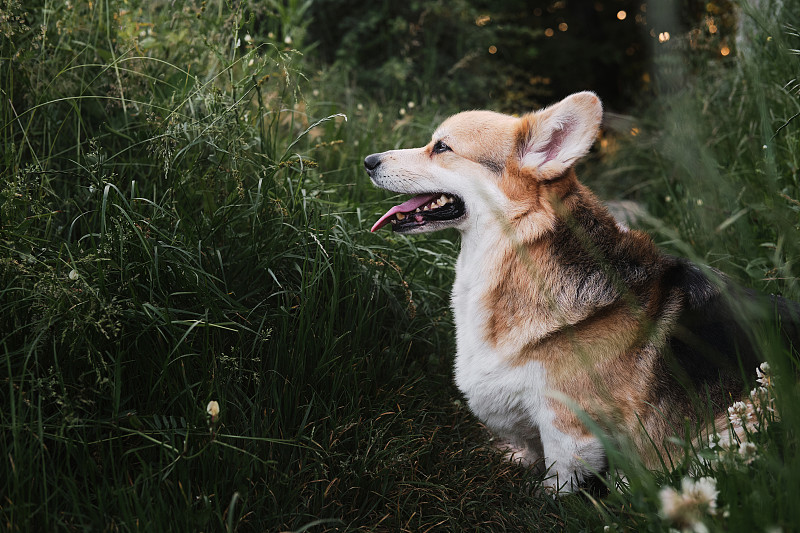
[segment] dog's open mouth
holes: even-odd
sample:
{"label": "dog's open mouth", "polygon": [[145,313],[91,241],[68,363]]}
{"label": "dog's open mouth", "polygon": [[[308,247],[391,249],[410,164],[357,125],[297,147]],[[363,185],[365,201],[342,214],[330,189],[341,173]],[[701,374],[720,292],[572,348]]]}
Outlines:
{"label": "dog's open mouth", "polygon": [[455,220],[461,217],[465,214],[464,202],[456,195],[438,192],[440,193],[421,194],[399,205],[393,207],[376,222],[371,229],[372,233],[387,224],[391,223],[393,231],[401,232],[423,227],[430,223]]}

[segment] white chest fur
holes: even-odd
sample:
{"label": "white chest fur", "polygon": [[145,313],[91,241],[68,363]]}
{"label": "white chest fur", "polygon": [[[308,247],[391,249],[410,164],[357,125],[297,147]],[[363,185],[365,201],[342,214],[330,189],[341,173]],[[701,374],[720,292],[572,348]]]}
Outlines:
{"label": "white chest fur", "polygon": [[554,476],[544,483],[552,489],[568,491],[580,484],[589,472],[604,468],[605,456],[599,441],[593,438],[579,438],[563,433],[554,424],[555,418],[545,369],[541,363],[533,360],[521,365],[512,365],[514,345],[498,347],[489,342],[487,324],[491,313],[485,297],[492,279],[496,279],[498,266],[492,261],[502,251],[497,249],[498,241],[489,236],[464,233],[462,240],[462,251],[458,258],[452,301],[456,327],[457,351],[455,366],[455,381],[467,400],[471,410],[492,431],[504,441],[503,446],[515,459],[530,466],[542,458]]}
{"label": "white chest fur", "polygon": [[517,447],[524,447],[538,440],[538,430],[543,412],[546,408],[546,383],[545,372],[541,365],[533,361],[523,366],[513,366],[508,362],[510,358],[487,340],[487,325],[489,313],[484,297],[492,277],[490,270],[496,267],[486,260],[496,253],[491,242],[483,239],[469,239],[465,238],[456,268],[456,277],[452,294],[452,303],[456,326],[457,353],[455,365],[455,379],[458,386],[467,399],[472,410],[491,430]]}

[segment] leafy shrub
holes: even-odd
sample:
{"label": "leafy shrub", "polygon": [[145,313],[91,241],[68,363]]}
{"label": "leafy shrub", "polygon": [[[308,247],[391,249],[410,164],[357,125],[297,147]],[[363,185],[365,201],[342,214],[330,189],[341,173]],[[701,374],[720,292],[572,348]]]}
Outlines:
{"label": "leafy shrub", "polygon": [[[517,113],[540,107],[578,90],[595,89],[614,107],[625,108],[638,89],[641,77],[647,68],[649,36],[637,32],[640,1],[615,2],[604,7],[604,3],[532,2],[519,1],[492,3],[470,0],[419,2],[376,2],[366,10],[360,2],[322,0],[315,3],[312,13],[315,22],[307,29],[325,63],[346,71],[357,85],[384,101],[454,102],[461,110],[472,107],[490,107]],[[627,10],[632,14],[628,20],[620,21],[616,16],[617,10]]]}

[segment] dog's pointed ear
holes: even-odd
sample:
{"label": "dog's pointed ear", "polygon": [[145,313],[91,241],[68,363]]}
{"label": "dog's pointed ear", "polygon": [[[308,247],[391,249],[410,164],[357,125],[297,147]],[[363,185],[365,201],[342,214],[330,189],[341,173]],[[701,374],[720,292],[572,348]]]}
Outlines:
{"label": "dog's pointed ear", "polygon": [[519,142],[520,167],[533,171],[537,178],[541,180],[554,179],[562,174],[589,151],[596,138],[602,118],[602,105],[598,97],[592,92],[582,92],[574,94],[547,108],[527,115],[522,118]]}

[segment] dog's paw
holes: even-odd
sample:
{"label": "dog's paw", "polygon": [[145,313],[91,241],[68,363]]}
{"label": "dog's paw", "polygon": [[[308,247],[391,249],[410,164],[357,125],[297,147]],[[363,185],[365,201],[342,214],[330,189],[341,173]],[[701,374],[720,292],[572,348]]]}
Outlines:
{"label": "dog's paw", "polygon": [[578,490],[579,486],[574,477],[567,476],[569,477],[560,476],[557,474],[551,474],[542,481],[540,488],[540,493],[554,498],[571,494],[577,490]]}
{"label": "dog's paw", "polygon": [[493,442],[494,448],[502,454],[504,459],[508,461],[522,466],[529,467],[536,465],[537,463],[541,463],[541,456],[529,447],[518,445],[510,441],[503,439],[498,439]]}

